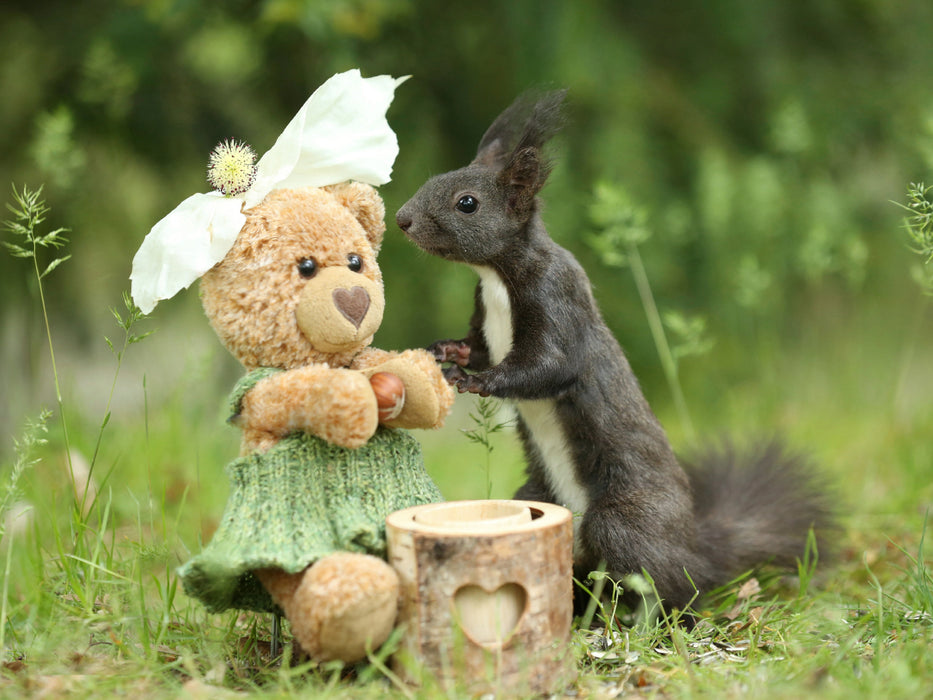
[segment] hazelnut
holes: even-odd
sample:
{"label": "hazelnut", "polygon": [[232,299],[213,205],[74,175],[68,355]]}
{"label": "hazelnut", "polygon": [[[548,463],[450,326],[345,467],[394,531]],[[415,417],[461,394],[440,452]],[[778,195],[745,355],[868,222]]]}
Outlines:
{"label": "hazelnut", "polygon": [[377,400],[378,413],[380,422],[385,422],[395,419],[402,411],[405,399],[405,385],[397,375],[387,372],[377,372],[370,377],[370,382]]}

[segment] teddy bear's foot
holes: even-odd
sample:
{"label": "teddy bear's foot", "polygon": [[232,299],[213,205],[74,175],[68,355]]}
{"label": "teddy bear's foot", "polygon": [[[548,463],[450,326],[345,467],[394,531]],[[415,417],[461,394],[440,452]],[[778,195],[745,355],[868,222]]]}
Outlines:
{"label": "teddy bear's foot", "polygon": [[394,627],[398,608],[399,582],[396,572],[383,560],[370,555],[346,553],[337,553],[320,560],[306,570],[285,611],[291,626],[292,634],[304,650],[317,661],[340,660],[350,663],[364,658],[369,650],[375,650],[386,640]]}

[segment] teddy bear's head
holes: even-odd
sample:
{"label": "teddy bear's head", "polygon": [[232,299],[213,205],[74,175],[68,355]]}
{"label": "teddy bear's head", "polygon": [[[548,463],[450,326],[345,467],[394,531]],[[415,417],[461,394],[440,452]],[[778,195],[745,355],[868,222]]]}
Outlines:
{"label": "teddy bear's head", "polygon": [[200,288],[203,308],[223,344],[248,369],[265,366],[290,369],[314,362],[328,362],[333,366],[345,366],[361,349],[370,344],[382,320],[384,304],[382,277],[376,259],[385,229],[383,201],[372,187],[359,183],[346,183],[330,187],[274,190],[260,204],[246,211],[246,222],[225,258],[202,277]]}

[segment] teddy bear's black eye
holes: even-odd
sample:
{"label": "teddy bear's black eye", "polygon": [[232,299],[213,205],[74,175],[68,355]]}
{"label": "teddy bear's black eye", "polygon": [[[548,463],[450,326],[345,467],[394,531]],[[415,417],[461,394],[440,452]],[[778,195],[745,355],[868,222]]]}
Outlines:
{"label": "teddy bear's black eye", "polygon": [[363,268],[363,260],[359,255],[355,254],[349,254],[348,257],[348,265],[349,269],[353,272],[360,272]]}
{"label": "teddy bear's black eye", "polygon": [[309,279],[315,275],[317,271],[317,263],[312,258],[303,258],[299,260],[297,265],[299,274],[305,279]]}
{"label": "teddy bear's black eye", "polygon": [[458,201],[455,208],[462,213],[471,214],[477,210],[479,202],[473,195],[463,195]]}

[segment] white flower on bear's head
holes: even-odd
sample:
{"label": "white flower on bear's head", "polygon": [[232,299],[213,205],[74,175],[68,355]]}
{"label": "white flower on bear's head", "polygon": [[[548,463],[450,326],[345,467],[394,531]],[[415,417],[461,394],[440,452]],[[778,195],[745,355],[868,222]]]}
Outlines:
{"label": "white flower on bear's head", "polygon": [[[131,278],[131,293],[134,303],[145,313],[150,313],[160,300],[167,299],[188,286],[225,257],[246,220],[244,211],[260,203],[273,189],[327,186],[353,179],[376,187],[389,181],[398,149],[397,139],[385,117],[396,87],[407,79],[384,76],[363,79],[358,69],[332,76],[312,94],[255,167],[249,157],[253,150],[241,142],[225,142],[211,155],[211,169],[217,164],[216,181],[211,170],[210,184],[220,191],[191,195],[152,228],[134,257]],[[238,187],[247,181],[245,190]]]}

